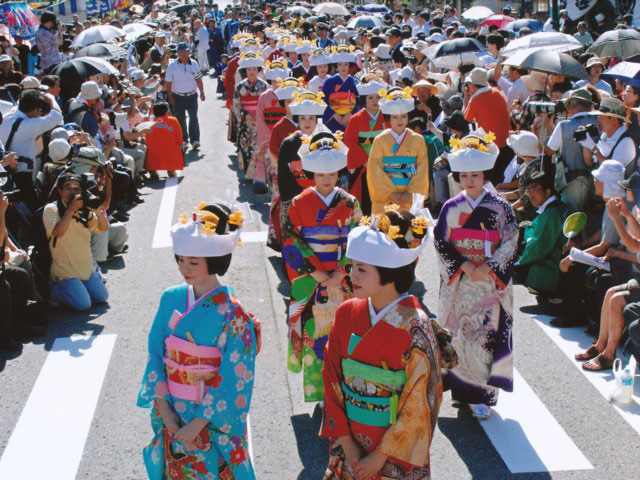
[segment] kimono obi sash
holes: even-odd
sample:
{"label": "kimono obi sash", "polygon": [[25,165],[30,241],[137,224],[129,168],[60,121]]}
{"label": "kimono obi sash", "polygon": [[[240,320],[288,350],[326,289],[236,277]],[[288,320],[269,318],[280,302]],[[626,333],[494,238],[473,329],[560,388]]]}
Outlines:
{"label": "kimono obi sash", "polygon": [[[398,401],[399,395],[406,381],[406,374],[404,370],[395,371],[366,364],[350,358],[343,358],[342,363],[343,376],[351,386],[342,381],[342,389],[345,395],[346,414],[349,419],[358,423],[375,427],[386,427],[397,422]],[[351,354],[361,339],[358,335],[352,334],[349,342],[348,353]],[[355,385],[369,394],[365,396],[352,390]]]}
{"label": "kimono obi sash", "polygon": [[165,354],[164,361],[166,369],[168,388],[171,396],[181,399],[200,403],[205,392],[207,386],[212,386],[217,380],[221,359],[221,353],[219,348],[210,346],[201,346],[170,334],[165,340]]}
{"label": "kimono obi sash", "polygon": [[286,114],[286,110],[281,107],[268,107],[270,108],[265,108],[263,113],[265,122],[269,129],[273,129],[278,121]]}
{"label": "kimono obi sash", "polygon": [[314,180],[307,178],[302,168],[302,164],[301,159],[298,158],[297,160],[292,160],[289,164],[290,169],[298,185],[303,189],[310,187],[315,185]]}
{"label": "kimono obi sash", "polygon": [[345,115],[351,113],[354,109],[356,105],[356,97],[354,93],[347,91],[336,91],[338,92],[331,93],[329,97],[329,105],[332,110],[336,113],[340,115]]}
{"label": "kimono obi sash", "polygon": [[240,97],[241,108],[246,111],[250,114],[255,116],[257,111],[258,102],[259,96],[257,95],[246,95]]}
{"label": "kimono obi sash", "polygon": [[325,226],[301,227],[301,235],[305,241],[314,252],[320,261],[324,263],[331,263],[339,261],[342,252],[346,251],[347,236],[350,230],[350,225],[341,227],[335,226]]}
{"label": "kimono obi sash", "polygon": [[365,151],[368,156],[372,146],[373,140],[377,135],[383,132],[383,130],[377,130],[373,131],[358,131],[358,138],[360,147]]}
{"label": "kimono obi sash", "polygon": [[413,156],[383,156],[383,166],[384,172],[388,175],[395,186],[408,186],[412,176],[416,174],[416,167],[417,157]]}
{"label": "kimono obi sash", "polygon": [[467,228],[452,228],[450,236],[450,240],[453,244],[455,249],[468,260],[477,265],[484,263],[486,259],[491,257],[500,243],[500,232],[496,230],[477,229]]}

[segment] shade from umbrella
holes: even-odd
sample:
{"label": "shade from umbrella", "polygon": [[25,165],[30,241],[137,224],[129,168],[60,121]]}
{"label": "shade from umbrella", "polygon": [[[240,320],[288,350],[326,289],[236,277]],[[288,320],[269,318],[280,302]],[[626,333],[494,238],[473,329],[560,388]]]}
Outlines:
{"label": "shade from umbrella", "polygon": [[356,7],[356,11],[366,13],[375,13],[382,14],[391,13],[390,9],[384,5],[372,3],[373,4],[369,4]]}
{"label": "shade from umbrella", "polygon": [[313,12],[319,14],[335,15],[342,16],[351,15],[347,8],[340,4],[333,2],[324,2],[317,5],[313,8]]}
{"label": "shade from umbrella", "polygon": [[95,43],[79,50],[75,53],[74,58],[89,57],[96,57],[108,59],[112,59],[126,56],[126,50],[116,45],[104,43]]}
{"label": "shade from umbrella", "polygon": [[310,16],[311,14],[310,10],[305,7],[299,6],[292,6],[285,9],[288,11],[292,13],[297,13],[301,15],[302,16]]}
{"label": "shade from umbrella", "polygon": [[83,31],[75,38],[72,44],[72,47],[81,47],[96,43],[106,42],[111,39],[125,36],[125,31],[119,28],[109,25],[99,25]]}
{"label": "shade from umbrella", "polygon": [[631,62],[627,61],[623,61],[602,73],[601,77],[608,79],[617,79],[626,84],[636,87],[640,87],[640,63]]}
{"label": "shade from umbrella", "polygon": [[462,17],[467,20],[483,20],[495,14],[490,8],[483,6],[475,6],[468,9],[462,13]]}
{"label": "shade from umbrella", "polygon": [[538,48],[542,48],[560,52],[572,51],[583,48],[583,44],[573,36],[557,32],[539,32],[520,38],[513,40],[502,50],[501,54],[506,57],[509,57],[516,53],[520,52],[526,49]]}
{"label": "shade from umbrella", "polygon": [[534,33],[543,31],[544,24],[543,23],[533,19],[521,19],[510,22],[504,26],[504,30],[512,32],[517,33],[523,28],[528,28]]}
{"label": "shade from umbrella", "polygon": [[586,71],[582,65],[568,54],[544,49],[540,49],[532,52],[525,51],[515,54],[506,61],[504,65],[509,65],[521,68],[565,76],[569,78],[578,79],[588,79]]}
{"label": "shade from umbrella", "polygon": [[485,48],[478,40],[471,38],[460,38],[443,42],[434,50],[432,59],[435,65],[439,68],[446,68],[450,69],[455,68],[462,64],[466,64],[483,65],[479,57],[484,54]]}
{"label": "shade from umbrella", "polygon": [[379,17],[371,15],[365,15],[356,17],[349,21],[347,28],[355,29],[358,28],[370,28],[381,27],[383,23]]}
{"label": "shade from umbrella", "polygon": [[621,57],[623,60],[640,53],[640,33],[634,30],[628,29],[621,29],[608,31],[599,36],[597,40],[592,43],[588,51],[593,53],[601,57]]}
{"label": "shade from umbrella", "polygon": [[494,14],[496,15],[492,15],[481,22],[480,25],[486,25],[487,27],[492,26],[496,26],[501,29],[507,24],[517,19],[507,15],[498,14]]}
{"label": "shade from umbrella", "polygon": [[125,39],[128,41],[134,41],[142,36],[147,34],[153,31],[153,28],[147,24],[141,23],[131,23],[126,25],[125,25],[123,29],[126,33]]}

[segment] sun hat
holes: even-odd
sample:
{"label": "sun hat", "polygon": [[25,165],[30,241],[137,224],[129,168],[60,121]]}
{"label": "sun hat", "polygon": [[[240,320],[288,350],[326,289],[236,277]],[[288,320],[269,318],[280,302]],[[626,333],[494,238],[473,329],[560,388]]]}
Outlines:
{"label": "sun hat", "polygon": [[383,43],[379,45],[373,50],[374,55],[378,58],[382,60],[387,60],[391,59],[390,47],[387,43]]}
{"label": "sun hat", "polygon": [[624,196],[624,189],[619,184],[620,181],[624,180],[625,167],[616,160],[605,160],[600,165],[598,169],[591,172],[594,178],[604,184],[603,193],[603,198],[612,198]]}
{"label": "sun hat", "polygon": [[640,190],[640,173],[634,172],[630,177],[617,183],[625,190],[637,191]]}
{"label": "sun hat", "polygon": [[626,108],[623,101],[619,99],[614,97],[602,99],[599,106],[597,111],[591,113],[602,116],[608,116],[616,118],[623,120],[626,120]]}
{"label": "sun hat", "polygon": [[484,87],[488,86],[488,73],[486,69],[479,67],[475,67],[465,78],[465,83],[470,83]]}
{"label": "sun hat", "polygon": [[48,150],[50,159],[55,163],[59,162],[67,157],[69,153],[71,148],[67,140],[60,138],[49,141]]}
{"label": "sun hat", "polygon": [[100,98],[102,94],[101,90],[97,83],[93,81],[86,81],[81,86],[80,97],[85,100],[94,100]]}
{"label": "sun hat", "polygon": [[68,130],[62,127],[58,127],[53,130],[52,131],[50,135],[50,140],[52,141],[58,139],[62,139],[68,141],[71,136],[71,135],[68,131]]}
{"label": "sun hat", "polygon": [[454,110],[450,116],[444,118],[443,123],[450,129],[455,130],[461,132],[467,132],[469,129],[469,123],[464,117],[463,113],[459,110]]}
{"label": "sun hat", "polygon": [[520,131],[520,132],[510,135],[507,140],[507,145],[511,147],[518,156],[531,157],[537,157],[540,153],[540,144],[537,136],[533,133],[529,131]]}
{"label": "sun hat", "polygon": [[36,77],[31,76],[27,76],[19,83],[23,91],[31,89],[40,90],[45,90],[49,87],[43,87],[40,82]]}

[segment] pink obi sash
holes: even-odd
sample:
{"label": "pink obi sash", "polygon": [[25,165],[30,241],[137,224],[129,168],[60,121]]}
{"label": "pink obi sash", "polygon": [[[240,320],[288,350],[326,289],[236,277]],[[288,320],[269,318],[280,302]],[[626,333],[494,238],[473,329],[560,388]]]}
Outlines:
{"label": "pink obi sash", "polygon": [[239,98],[241,102],[241,107],[251,115],[255,116],[257,111],[258,103],[259,96],[246,95]]}
{"label": "pink obi sash", "polygon": [[488,240],[493,243],[500,243],[500,232],[496,230],[485,230],[465,228],[455,228],[451,230],[451,234],[450,241],[458,241],[470,239],[471,240],[478,240],[483,241]]}

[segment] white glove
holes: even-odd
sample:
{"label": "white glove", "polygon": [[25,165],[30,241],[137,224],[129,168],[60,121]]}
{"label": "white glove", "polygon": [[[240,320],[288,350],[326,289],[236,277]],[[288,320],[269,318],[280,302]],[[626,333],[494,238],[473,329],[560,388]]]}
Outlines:
{"label": "white glove", "polygon": [[580,145],[590,150],[592,150],[595,145],[596,147],[596,144],[594,140],[588,135],[586,139],[579,142]]}

